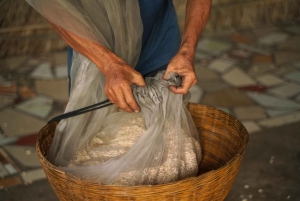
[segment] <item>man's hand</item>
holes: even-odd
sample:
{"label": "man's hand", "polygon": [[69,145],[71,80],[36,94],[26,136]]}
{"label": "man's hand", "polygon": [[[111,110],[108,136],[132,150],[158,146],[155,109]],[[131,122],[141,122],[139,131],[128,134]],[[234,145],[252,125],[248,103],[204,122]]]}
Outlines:
{"label": "man's hand", "polygon": [[124,110],[128,112],[133,112],[133,111],[137,112],[141,111],[135,100],[133,96],[131,88],[131,84],[135,84],[139,86],[146,86],[145,82],[141,74],[136,71],[131,67],[124,62],[120,61],[115,61],[110,64],[106,69],[107,69],[105,73],[106,79],[105,92],[109,100],[114,103],[119,107]]}
{"label": "man's hand", "polygon": [[170,90],[174,93],[179,94],[186,94],[190,88],[192,86],[197,83],[197,81],[193,65],[193,58],[189,58],[184,52],[179,52],[173,58],[170,62],[168,66],[165,74],[163,78],[168,80],[168,76],[169,72],[174,72],[178,74],[178,75],[182,77],[182,83],[180,87],[170,86]]}

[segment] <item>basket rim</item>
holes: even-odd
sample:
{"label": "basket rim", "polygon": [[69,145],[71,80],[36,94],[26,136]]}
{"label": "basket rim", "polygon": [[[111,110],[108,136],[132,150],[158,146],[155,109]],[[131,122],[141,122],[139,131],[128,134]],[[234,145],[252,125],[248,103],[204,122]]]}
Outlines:
{"label": "basket rim", "polygon": [[[160,188],[166,186],[174,186],[179,185],[183,183],[193,183],[190,181],[193,181],[212,176],[213,175],[217,174],[216,172],[227,168],[235,161],[242,156],[243,156],[246,151],[249,139],[249,134],[247,130],[243,124],[235,117],[234,116],[219,109],[210,106],[204,105],[200,105],[207,108],[215,110],[229,116],[234,119],[240,124],[245,135],[244,141],[244,145],[240,148],[239,152],[233,157],[225,164],[218,168],[213,170],[210,170],[197,176],[183,179],[177,181],[171,182],[165,184],[149,185],[135,185],[131,186],[121,185],[102,185],[102,184],[85,179],[80,178],[65,171],[64,171],[57,166],[53,165],[41,152],[40,147],[40,138],[42,134],[42,131],[52,124],[56,124],[59,122],[53,122],[49,124],[47,124],[39,131],[36,143],[36,147],[37,153],[39,157],[40,162],[41,162],[44,170],[45,167],[43,166],[45,166],[61,174],[79,181],[82,181],[88,184],[89,184],[102,188],[119,188],[121,187],[125,189],[129,189],[154,188]],[[187,103],[190,105],[199,105],[201,104],[191,103]]]}

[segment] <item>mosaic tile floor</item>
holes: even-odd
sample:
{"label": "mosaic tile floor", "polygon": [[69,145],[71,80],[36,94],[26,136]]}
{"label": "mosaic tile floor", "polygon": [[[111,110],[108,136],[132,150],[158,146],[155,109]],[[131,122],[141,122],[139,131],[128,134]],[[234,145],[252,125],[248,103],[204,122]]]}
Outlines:
{"label": "mosaic tile floor", "polygon": [[[279,126],[300,122],[300,24],[291,24],[293,25],[268,26],[256,29],[238,31],[228,34],[204,35],[199,43],[195,63],[195,68],[199,82],[191,88],[191,101],[212,106],[220,109],[237,117],[245,126],[251,135],[255,135],[256,132]],[[57,53],[33,56],[25,56],[0,60],[0,176],[0,188],[5,189],[18,185],[27,185],[38,180],[46,179],[37,158],[34,146],[38,131],[53,117],[62,113],[68,99],[67,70],[67,53],[62,51]]]}

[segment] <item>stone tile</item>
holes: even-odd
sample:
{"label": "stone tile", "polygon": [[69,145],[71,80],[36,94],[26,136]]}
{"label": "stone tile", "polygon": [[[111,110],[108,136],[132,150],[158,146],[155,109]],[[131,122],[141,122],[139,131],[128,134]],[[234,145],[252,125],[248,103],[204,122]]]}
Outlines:
{"label": "stone tile", "polygon": [[256,64],[252,66],[251,66],[248,71],[249,74],[255,76],[260,75],[264,73],[266,73],[275,69],[275,66],[272,64]]}
{"label": "stone tile", "polygon": [[296,101],[300,102],[300,94],[296,96],[295,99]]}
{"label": "stone tile", "polygon": [[276,117],[271,118],[259,121],[258,123],[262,126],[267,127],[276,127],[285,125],[297,122],[300,122],[300,111],[292,113],[291,113],[284,115],[283,115]]}
{"label": "stone tile", "polygon": [[289,35],[284,33],[276,32],[278,33],[272,33],[262,37],[258,39],[258,43],[262,45],[266,45],[271,46],[281,44],[285,42],[289,37]]}
{"label": "stone tile", "polygon": [[[6,169],[2,163],[0,163],[0,178],[6,177],[5,176],[9,175],[9,173]],[[1,190],[1,186],[0,184],[0,188]],[[1,179],[0,180],[1,182]]]}
{"label": "stone tile", "polygon": [[238,43],[237,46],[238,48],[248,50],[248,51],[257,53],[262,54],[268,55],[271,53],[267,50],[265,50],[261,48],[258,48],[254,46],[242,43]]}
{"label": "stone tile", "polygon": [[0,108],[2,108],[13,103],[15,98],[14,98],[10,96],[4,96],[0,95]]}
{"label": "stone tile", "polygon": [[289,65],[285,65],[274,69],[272,72],[280,76],[288,72],[294,71],[295,69],[295,68]]}
{"label": "stone tile", "polygon": [[20,185],[23,184],[22,179],[21,180],[20,176],[16,175],[17,176],[14,176],[6,178],[0,180],[0,189],[7,188]]}
{"label": "stone tile", "polygon": [[195,56],[195,60],[200,60],[198,61],[209,59],[212,57],[208,54],[207,54],[197,51]]}
{"label": "stone tile", "polygon": [[285,83],[279,86],[275,87],[274,87],[268,90],[269,93],[284,97],[291,97],[297,95],[299,92],[300,94],[300,85],[292,83]]}
{"label": "stone tile", "polygon": [[269,116],[272,117],[284,114],[290,113],[298,110],[299,109],[291,108],[284,108],[280,109],[267,109],[266,111]]}
{"label": "stone tile", "polygon": [[51,68],[51,63],[49,62],[46,62],[42,63],[38,66],[36,68],[31,74],[31,77],[37,79],[53,79],[53,76]]}
{"label": "stone tile", "polygon": [[213,55],[219,55],[220,53],[225,51],[231,48],[232,45],[230,43],[217,40],[213,39],[205,38],[203,39],[201,39],[198,44],[197,49],[198,50],[204,51]]}
{"label": "stone tile", "polygon": [[249,58],[251,56],[251,52],[250,52],[247,50],[240,49],[236,48],[237,49],[232,49],[232,50],[228,52],[228,57],[231,58],[241,60]]}
{"label": "stone tile", "polygon": [[261,128],[258,124],[253,121],[242,121],[242,123],[245,127],[249,134],[251,134],[257,132],[261,130]]}
{"label": "stone tile", "polygon": [[69,97],[68,80],[69,79],[61,79],[57,80],[35,80],[35,86],[37,93],[49,96],[55,99],[55,100],[64,101],[68,101]]}
{"label": "stone tile", "polygon": [[59,52],[53,53],[54,66],[55,65],[65,65],[67,64],[68,52],[66,51],[61,51],[63,52]]}
{"label": "stone tile", "polygon": [[273,32],[277,32],[278,31],[278,27],[277,27],[270,25],[271,26],[258,27],[254,29],[251,30],[254,32],[254,33],[256,37],[260,37],[268,35]]}
{"label": "stone tile", "polygon": [[298,69],[297,71],[293,71],[286,74],[283,76],[287,79],[295,82],[300,82],[300,72]]}
{"label": "stone tile", "polygon": [[19,138],[20,137],[11,137],[3,136],[5,137],[1,137],[0,140],[0,146],[2,146],[16,142]]}
{"label": "stone tile", "polygon": [[1,74],[0,77],[0,83],[5,81],[5,79]]}
{"label": "stone tile", "polygon": [[36,94],[30,87],[26,86],[20,86],[18,89],[18,93],[22,99],[28,99],[33,97],[37,95]]}
{"label": "stone tile", "polygon": [[20,169],[8,155],[1,147],[0,150],[0,164],[4,165],[3,166],[10,175],[12,175],[17,173],[21,170]]}
{"label": "stone tile", "polygon": [[238,87],[238,90],[246,91],[250,91],[255,92],[263,93],[267,91],[267,87],[259,85],[251,85],[253,86],[248,86]]}
{"label": "stone tile", "polygon": [[42,127],[46,125],[46,122],[32,117],[16,111],[10,108],[1,111],[0,114],[0,125],[6,135],[12,137],[16,136],[20,136],[33,133],[37,133]]}
{"label": "stone tile", "polygon": [[300,60],[298,61],[296,61],[292,63],[292,67],[293,66],[297,68],[300,69]]}
{"label": "stone tile", "polygon": [[223,107],[215,107],[218,109],[226,113],[231,114],[232,114],[232,113],[230,109],[231,108]]}
{"label": "stone tile", "polygon": [[4,149],[17,161],[25,167],[29,168],[30,167],[40,167],[41,165],[38,158],[36,151],[35,146],[26,146],[10,145],[6,145],[8,146],[4,146]]}
{"label": "stone tile", "polygon": [[274,86],[280,84],[284,82],[284,80],[279,77],[275,75],[271,74],[268,73],[268,74],[261,75],[256,78],[259,82],[260,83],[264,85],[265,86],[269,87]]}
{"label": "stone tile", "polygon": [[247,94],[251,99],[255,101],[260,105],[264,107],[277,108],[293,108],[300,109],[300,104],[297,103],[293,101],[275,97],[270,95],[260,93],[252,92],[247,92]]}
{"label": "stone tile", "polygon": [[249,44],[253,42],[251,39],[245,36],[238,33],[235,33],[231,35],[231,40],[235,42],[239,42]]}
{"label": "stone tile", "polygon": [[243,106],[254,105],[254,102],[243,93],[242,93],[237,90],[236,90],[226,89],[228,90],[224,90],[216,92],[205,94],[202,101],[203,104],[209,105],[217,107],[230,107]]}
{"label": "stone tile", "polygon": [[189,102],[196,103],[200,103],[203,95],[203,91],[201,87],[197,84],[196,84],[190,88],[191,97]]}
{"label": "stone tile", "polygon": [[16,95],[17,89],[17,87],[16,82],[4,82],[0,83],[0,94],[5,95]]}
{"label": "stone tile", "polygon": [[261,63],[272,64],[273,60],[272,62],[272,56],[270,55],[254,55],[253,58],[253,63],[257,64],[258,62],[258,64]]}
{"label": "stone tile", "polygon": [[46,118],[50,113],[52,109],[53,105],[53,100],[47,97],[43,96],[38,96],[33,98],[32,98],[21,103],[15,106],[15,108],[19,110],[35,116],[42,118]]}
{"label": "stone tile", "polygon": [[15,145],[30,146],[30,145],[33,146],[36,144],[38,134],[30,134],[32,135],[28,135],[20,138],[15,142]]}
{"label": "stone tile", "polygon": [[20,56],[18,57],[14,57],[5,59],[5,62],[8,66],[10,70],[15,70],[20,67],[21,67],[21,65],[25,64],[28,59],[28,56]]}
{"label": "stone tile", "polygon": [[57,78],[67,78],[68,76],[68,66],[66,65],[59,65],[58,67],[57,65],[54,69],[56,77]]}
{"label": "stone tile", "polygon": [[236,62],[235,60],[225,59],[214,59],[216,60],[212,60],[208,66],[208,68],[216,72],[221,73],[222,73],[231,68]]}
{"label": "stone tile", "polygon": [[223,82],[219,80],[213,80],[205,81],[199,80],[197,84],[201,87],[204,91],[209,92],[217,91],[229,88],[230,87]]}
{"label": "stone tile", "polygon": [[300,27],[295,25],[292,25],[285,28],[286,31],[291,33],[300,35]]}
{"label": "stone tile", "polygon": [[283,44],[281,45],[279,49],[281,50],[288,51],[300,51],[300,36],[295,36]]}
{"label": "stone tile", "polygon": [[250,106],[244,107],[244,106],[242,107],[235,107],[233,110],[234,115],[240,120],[254,120],[267,118],[266,112],[265,111],[262,107],[258,106]]}
{"label": "stone tile", "polygon": [[282,52],[276,52],[275,55],[275,61],[277,65],[280,65],[294,61],[296,61],[300,59],[300,54],[297,52],[286,52],[280,51]]}
{"label": "stone tile", "polygon": [[43,169],[41,168],[39,169],[37,169],[24,172],[21,173],[21,176],[25,184],[29,184],[35,181],[43,179],[46,179],[46,176]]}
{"label": "stone tile", "polygon": [[250,85],[255,85],[256,83],[251,77],[244,72],[238,68],[234,68],[234,69],[230,71],[222,76],[223,80],[224,80],[231,85],[237,87],[245,86]]}
{"label": "stone tile", "polygon": [[198,82],[204,80],[202,81],[207,80],[215,80],[219,78],[219,76],[214,72],[204,67],[199,63],[195,63],[194,68],[195,68],[195,72],[198,80]]}

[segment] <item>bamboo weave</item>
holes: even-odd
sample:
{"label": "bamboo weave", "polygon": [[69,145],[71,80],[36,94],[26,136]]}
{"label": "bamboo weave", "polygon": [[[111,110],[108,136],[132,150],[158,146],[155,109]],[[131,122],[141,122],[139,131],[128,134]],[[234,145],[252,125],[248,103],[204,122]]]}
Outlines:
{"label": "bamboo weave", "polygon": [[87,201],[91,200],[112,201],[168,201],[221,201],[225,199],[234,181],[245,153],[248,141],[248,134],[245,128],[237,119],[232,116],[214,108],[197,104],[189,103],[188,108],[193,118],[200,136],[203,157],[199,169],[199,176],[182,180],[175,182],[166,184],[150,186],[107,186],[98,184],[83,180],[64,172],[57,167],[51,164],[46,158],[49,147],[53,138],[57,122],[45,126],[39,133],[37,141],[37,150],[39,158],[49,182],[60,200],[69,201]]}

